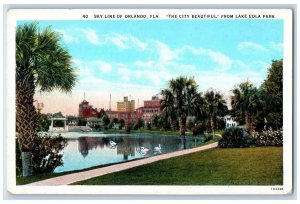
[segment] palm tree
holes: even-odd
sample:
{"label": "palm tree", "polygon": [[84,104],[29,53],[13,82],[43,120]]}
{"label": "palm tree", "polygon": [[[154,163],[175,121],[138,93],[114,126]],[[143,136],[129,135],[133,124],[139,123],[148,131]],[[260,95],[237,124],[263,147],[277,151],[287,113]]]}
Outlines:
{"label": "palm tree", "polygon": [[179,123],[180,131],[181,135],[185,136],[186,128],[186,124],[187,116],[195,114],[197,107],[198,109],[198,104],[195,103],[198,97],[196,81],[192,78],[188,78],[183,76],[181,76],[175,79],[171,79],[169,82],[169,87],[166,89],[161,91],[161,95],[164,97],[161,103],[161,108],[164,115],[168,115],[171,117],[177,116],[179,119]]}
{"label": "palm tree", "polygon": [[252,114],[256,111],[257,107],[259,107],[259,98],[258,91],[256,87],[253,87],[253,84],[248,81],[247,81],[240,84],[232,90],[233,96],[231,96],[231,102],[232,110],[235,112],[239,112],[245,115],[246,127],[247,131],[251,131],[252,127],[251,126],[251,118]]}
{"label": "palm tree", "polygon": [[161,103],[162,117],[164,117],[171,125],[171,129],[174,130],[177,128],[172,125],[176,122],[178,117],[176,111],[173,109],[175,108],[174,104],[175,104],[174,100],[175,100],[173,95],[170,89],[165,89],[161,91],[162,98]]}
{"label": "palm tree", "polygon": [[214,130],[215,126],[215,121],[217,116],[222,116],[226,113],[228,109],[226,103],[226,101],[224,100],[222,95],[218,92],[212,89],[211,89],[207,91],[204,96],[205,102],[205,108],[209,117],[210,121],[211,129],[212,127],[213,139],[215,136]]}
{"label": "palm tree", "polygon": [[28,176],[32,174],[31,169],[32,150],[34,145],[34,138],[36,135],[36,117],[37,113],[33,103],[34,103],[34,95],[37,88],[40,91],[51,91],[54,89],[58,89],[65,92],[70,92],[74,86],[76,81],[76,76],[72,67],[71,57],[67,50],[60,45],[59,42],[61,38],[60,34],[53,31],[48,26],[45,30],[40,30],[37,23],[31,23],[29,24],[19,25],[16,30],[16,120],[19,144],[22,152],[22,156],[23,176]]}

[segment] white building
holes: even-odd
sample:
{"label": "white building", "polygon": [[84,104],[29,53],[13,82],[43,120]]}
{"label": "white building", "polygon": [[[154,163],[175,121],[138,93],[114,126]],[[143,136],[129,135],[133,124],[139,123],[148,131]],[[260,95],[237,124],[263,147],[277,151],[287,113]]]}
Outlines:
{"label": "white building", "polygon": [[226,115],[225,117],[224,115],[224,120],[226,124],[226,128],[233,127],[234,127],[238,126],[238,122],[234,121],[231,116],[232,115]]}

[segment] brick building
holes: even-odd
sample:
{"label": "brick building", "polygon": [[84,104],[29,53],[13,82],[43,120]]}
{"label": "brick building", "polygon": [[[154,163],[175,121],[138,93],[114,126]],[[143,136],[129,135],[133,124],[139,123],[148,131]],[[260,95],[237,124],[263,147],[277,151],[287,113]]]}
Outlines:
{"label": "brick building", "polygon": [[144,102],[144,106],[137,109],[137,112],[142,115],[142,119],[146,122],[151,122],[153,114],[154,115],[160,115],[161,113],[160,107],[161,107],[160,103],[161,101],[157,96],[153,96],[152,99],[153,100],[145,100]]}
{"label": "brick building", "polygon": [[94,109],[92,105],[89,105],[89,102],[85,100],[83,100],[79,105],[79,117],[82,118],[98,118],[102,117],[105,113],[104,109],[99,109],[95,108]]}
{"label": "brick building", "polygon": [[142,117],[142,113],[138,113],[137,111],[127,112],[129,111],[106,111],[106,114],[110,120],[111,121],[115,118],[119,119],[118,120],[122,119],[124,120],[126,125],[132,125],[134,124]]}

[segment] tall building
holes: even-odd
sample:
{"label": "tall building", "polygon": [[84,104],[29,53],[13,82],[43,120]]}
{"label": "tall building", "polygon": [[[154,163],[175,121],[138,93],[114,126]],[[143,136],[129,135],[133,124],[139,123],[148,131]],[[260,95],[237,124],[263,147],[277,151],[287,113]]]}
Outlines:
{"label": "tall building", "polygon": [[130,112],[136,111],[135,110],[135,101],[133,100],[129,101],[128,98],[129,97],[124,97],[124,101],[122,102],[117,102],[117,111]]}
{"label": "tall building", "polygon": [[153,114],[154,115],[160,115],[161,113],[161,109],[160,111],[161,103],[160,105],[161,100],[156,96],[154,96],[153,95],[152,100],[148,100],[144,101],[144,106],[137,109],[137,112],[140,114],[142,114],[142,119],[146,122],[151,122]]}

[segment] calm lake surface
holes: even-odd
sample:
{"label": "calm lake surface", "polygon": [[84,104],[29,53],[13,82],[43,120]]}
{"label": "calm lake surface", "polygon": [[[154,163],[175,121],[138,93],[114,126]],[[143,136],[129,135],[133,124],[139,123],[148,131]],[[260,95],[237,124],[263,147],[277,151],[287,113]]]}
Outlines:
{"label": "calm lake surface", "polygon": [[[152,156],[176,151],[185,149],[193,148],[202,143],[203,143],[203,138],[186,137],[185,143],[183,137],[148,134],[114,134],[92,133],[66,133],[68,134],[63,136],[66,137],[68,141],[68,146],[63,151],[63,157],[64,165],[56,168],[54,172],[58,173],[59,172],[78,170],[100,165],[109,164],[131,160],[139,158]],[[147,148],[149,151],[143,151],[143,148]]]}

